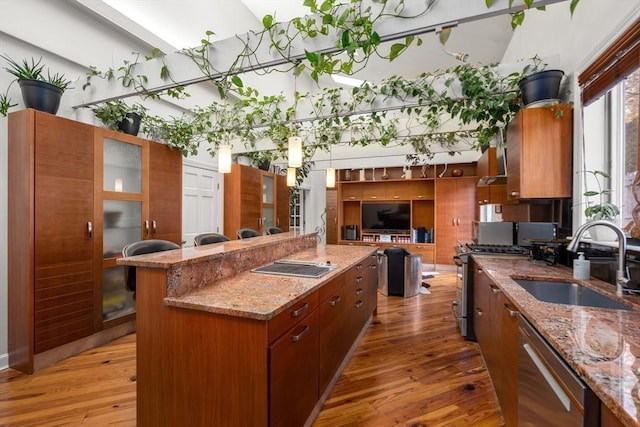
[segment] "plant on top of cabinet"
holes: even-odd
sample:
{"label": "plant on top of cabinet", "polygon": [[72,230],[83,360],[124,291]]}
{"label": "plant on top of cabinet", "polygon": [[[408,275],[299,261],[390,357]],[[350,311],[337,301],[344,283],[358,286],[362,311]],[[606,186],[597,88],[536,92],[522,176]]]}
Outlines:
{"label": "plant on top of cabinet", "polygon": [[6,71],[16,77],[9,85],[5,93],[0,95],[0,114],[6,116],[9,109],[18,104],[13,104],[8,95],[10,87],[17,80],[21,90],[24,104],[26,108],[31,108],[53,114],[57,113],[63,92],[68,88],[71,83],[64,75],[59,73],[52,74],[48,68],[45,76],[45,67],[42,63],[42,56],[36,61],[32,56],[30,60],[24,59],[19,63],[3,53],[1,56],[8,64],[8,67],[3,67]]}
{"label": "plant on top of cabinet", "polygon": [[119,99],[113,101],[109,101],[99,106],[91,108],[94,114],[104,125],[113,130],[118,130],[135,136],[138,132],[141,122],[146,116],[147,108],[140,104],[135,103],[130,106]]}

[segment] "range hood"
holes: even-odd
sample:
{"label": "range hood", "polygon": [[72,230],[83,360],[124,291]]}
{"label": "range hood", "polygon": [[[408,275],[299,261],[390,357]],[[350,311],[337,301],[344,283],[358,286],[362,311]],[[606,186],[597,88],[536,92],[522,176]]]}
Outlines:
{"label": "range hood", "polygon": [[497,174],[490,176],[484,176],[480,178],[477,184],[478,187],[484,187],[492,185],[506,185],[507,181],[506,166],[506,148],[503,143],[498,143],[496,147],[496,156]]}

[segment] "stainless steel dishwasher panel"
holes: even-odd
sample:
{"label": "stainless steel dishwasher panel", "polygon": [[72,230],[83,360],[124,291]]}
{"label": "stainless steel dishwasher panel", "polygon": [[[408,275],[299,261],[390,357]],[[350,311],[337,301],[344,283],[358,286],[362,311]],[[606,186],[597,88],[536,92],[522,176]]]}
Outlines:
{"label": "stainless steel dishwasher panel", "polygon": [[543,427],[599,426],[599,399],[557,354],[544,339],[524,317],[520,316],[520,333],[518,395],[518,425],[530,427],[537,426]]}

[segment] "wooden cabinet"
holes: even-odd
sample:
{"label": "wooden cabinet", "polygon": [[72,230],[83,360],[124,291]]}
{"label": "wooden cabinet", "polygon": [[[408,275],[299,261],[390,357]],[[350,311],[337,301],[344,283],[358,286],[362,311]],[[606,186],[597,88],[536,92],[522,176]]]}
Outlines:
{"label": "wooden cabinet", "polygon": [[319,310],[319,315],[321,326],[319,340],[319,392],[321,396],[333,379],[336,372],[349,351],[353,342],[345,332],[345,325],[348,324],[350,311],[347,305],[347,290],[345,286],[345,273],[320,289],[321,299]]}
{"label": "wooden cabinet", "polygon": [[[139,240],[145,236],[142,230],[143,219],[159,233],[154,235],[180,242],[181,215],[181,157],[178,151],[171,151],[165,146],[37,111],[29,109],[12,113],[9,117],[9,186],[8,203],[9,293],[9,363],[11,367],[30,374],[44,363],[51,363],[117,336],[117,332],[102,334],[106,328],[133,320],[135,308],[131,292],[125,291],[123,269],[114,263],[125,242]],[[136,159],[126,156],[112,165],[103,164],[112,152],[105,154],[103,140],[106,135],[113,140],[131,138],[140,155],[137,159],[141,165],[135,173],[137,185],[135,190],[128,186],[133,182],[123,171]],[[111,309],[122,319],[114,324],[105,323],[105,313]],[[131,209],[120,210],[121,202],[137,204]],[[151,176],[164,181],[153,186],[149,182]],[[66,344],[84,339],[70,347],[58,350]]]}
{"label": "wooden cabinet", "polygon": [[93,242],[93,227],[96,221],[94,210],[94,162],[93,127],[29,109],[9,114],[8,175],[8,282],[9,364],[12,368],[28,373],[34,372],[34,355],[90,335],[94,332],[94,308],[95,280]]}
{"label": "wooden cabinet", "polygon": [[571,106],[562,104],[551,107],[527,108],[522,108],[508,126],[507,137],[507,192],[508,200],[547,198],[567,198],[572,196],[572,133],[573,119]]}
{"label": "wooden cabinet", "polygon": [[488,184],[482,178],[489,177],[496,177],[498,174],[498,166],[497,151],[496,147],[489,147],[481,156],[478,160],[477,165],[477,176],[483,183],[478,185],[476,192],[476,198],[478,205],[491,204],[504,204],[507,200],[506,181],[499,181]]}
{"label": "wooden cabinet", "polygon": [[482,269],[474,266],[474,324],[476,335],[500,405],[506,426],[517,425],[518,367],[518,349],[519,345],[518,328],[518,313],[516,308],[498,287],[491,280]]}
{"label": "wooden cabinet", "polygon": [[475,218],[476,185],[477,177],[460,177],[458,178],[445,178],[437,180],[435,189],[436,205],[435,231],[436,259],[436,264],[453,264],[453,258],[456,254],[456,242],[463,242],[470,241],[473,236],[473,222]]}
{"label": "wooden cabinet", "polygon": [[269,345],[269,427],[304,425],[319,398],[318,392],[319,336],[319,328],[317,304],[317,292],[312,299],[317,306],[312,306],[308,301],[298,307],[283,313],[288,319],[296,319],[295,323],[280,337]]}
{"label": "wooden cabinet", "polygon": [[238,164],[233,164],[231,173],[224,175],[224,234],[235,240],[237,231],[242,228],[249,228],[264,233],[268,227],[275,226],[279,220],[284,230],[289,228],[289,190],[286,186],[286,177],[281,177],[273,173],[251,167]]}
{"label": "wooden cabinet", "polygon": [[339,239],[338,222],[338,202],[337,189],[326,189],[326,244],[337,244]]}
{"label": "wooden cabinet", "polygon": [[276,219],[275,226],[279,228],[284,232],[289,231],[290,227],[290,189],[287,184],[285,175],[275,175],[276,181]]}

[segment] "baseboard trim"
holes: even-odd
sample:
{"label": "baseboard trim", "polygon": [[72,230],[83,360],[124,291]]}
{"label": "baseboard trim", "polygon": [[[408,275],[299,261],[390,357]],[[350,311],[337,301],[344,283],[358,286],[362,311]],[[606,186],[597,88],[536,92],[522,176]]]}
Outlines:
{"label": "baseboard trim", "polygon": [[8,353],[3,353],[5,354],[0,354],[0,371],[1,371],[8,368],[9,367],[8,362],[9,356],[8,358]]}

